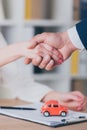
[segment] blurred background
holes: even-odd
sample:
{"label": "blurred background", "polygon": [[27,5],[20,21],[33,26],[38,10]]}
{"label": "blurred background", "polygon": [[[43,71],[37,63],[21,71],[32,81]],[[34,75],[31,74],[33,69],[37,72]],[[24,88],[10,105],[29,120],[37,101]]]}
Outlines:
{"label": "blurred background", "polygon": [[[57,32],[64,31],[69,28],[71,27],[81,20],[85,19],[87,16],[87,0],[0,0],[0,30],[5,38],[8,44],[11,44],[15,42],[25,41],[30,39],[31,38],[35,35],[44,32]],[[24,69],[24,70],[26,74],[26,76],[31,76],[35,81],[48,85],[55,90],[64,91],[78,90],[82,92],[86,95],[87,95],[87,51],[82,52],[78,52],[78,51],[73,54],[71,58],[61,65],[57,67],[53,70],[49,72],[39,69],[39,68],[32,65],[28,65],[27,69],[25,69],[23,64],[21,61],[21,69]]]}

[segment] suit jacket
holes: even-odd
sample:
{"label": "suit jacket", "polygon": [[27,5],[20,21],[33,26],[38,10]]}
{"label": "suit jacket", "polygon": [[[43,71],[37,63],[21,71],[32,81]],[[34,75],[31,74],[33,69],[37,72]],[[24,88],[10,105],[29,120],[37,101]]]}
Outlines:
{"label": "suit jacket", "polygon": [[86,49],[87,49],[87,18],[85,19],[79,23],[77,25],[76,23],[76,28],[79,35],[81,41]]}

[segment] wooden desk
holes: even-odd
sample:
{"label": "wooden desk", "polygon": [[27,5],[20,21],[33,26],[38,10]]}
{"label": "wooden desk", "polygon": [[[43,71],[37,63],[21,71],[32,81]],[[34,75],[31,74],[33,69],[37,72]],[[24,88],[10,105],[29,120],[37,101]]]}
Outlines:
{"label": "wooden desk", "polygon": [[[79,124],[72,125],[61,127],[53,128],[46,126],[30,122],[17,119],[11,118],[12,117],[2,116],[0,114],[0,130],[35,130],[33,129],[38,130],[56,130],[54,129],[63,130],[87,130],[87,122],[83,123],[79,123]],[[21,101],[17,99],[13,100],[0,100],[0,105],[16,105],[27,104],[27,102]]]}

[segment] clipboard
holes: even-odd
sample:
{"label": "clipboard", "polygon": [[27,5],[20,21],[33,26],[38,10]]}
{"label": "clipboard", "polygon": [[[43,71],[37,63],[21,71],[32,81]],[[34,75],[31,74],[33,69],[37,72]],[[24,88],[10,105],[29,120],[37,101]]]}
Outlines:
{"label": "clipboard", "polygon": [[20,119],[22,120],[29,121],[37,123],[48,126],[53,127],[57,127],[69,125],[78,123],[85,122],[87,121],[87,113],[79,112],[77,112],[69,110],[69,111],[66,117],[56,116],[44,117],[44,116],[41,112],[40,110],[42,105],[44,104],[40,103],[33,103],[33,104],[18,106],[19,109],[19,107],[22,108],[22,107],[25,108],[23,107],[28,108],[33,108],[36,110],[30,110],[14,109],[0,109],[0,114],[3,115],[8,116],[14,118]]}

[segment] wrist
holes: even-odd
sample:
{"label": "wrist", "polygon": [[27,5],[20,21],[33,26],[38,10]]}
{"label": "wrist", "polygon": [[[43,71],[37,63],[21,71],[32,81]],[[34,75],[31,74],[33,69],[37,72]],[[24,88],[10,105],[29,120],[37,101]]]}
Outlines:
{"label": "wrist", "polygon": [[71,52],[75,52],[73,51],[78,50],[73,44],[70,39],[68,33],[69,32],[64,32],[63,31],[62,36],[64,43],[64,45],[68,45],[67,46]]}
{"label": "wrist", "polygon": [[24,57],[26,53],[27,47],[25,43],[24,42],[20,42],[20,43],[13,44],[14,47],[12,47],[14,52],[16,56],[20,57]]}
{"label": "wrist", "polygon": [[17,54],[21,57],[25,57],[32,58],[36,56],[34,52],[34,49],[28,49],[28,44],[30,43],[26,42],[21,42],[23,43],[18,43],[16,53],[17,51]]}
{"label": "wrist", "polygon": [[58,100],[60,96],[60,94],[57,90],[57,92],[55,91],[51,91],[49,92],[45,95],[41,101],[43,102],[47,102],[46,101],[54,99],[54,100]]}
{"label": "wrist", "polygon": [[20,43],[15,43],[10,46],[9,47],[13,48],[11,49],[12,51],[14,56],[18,57],[22,57],[22,52],[23,54],[22,50],[22,46],[21,48],[22,44]]}
{"label": "wrist", "polygon": [[15,43],[17,44],[14,44],[7,46],[3,48],[1,48],[0,53],[1,56],[2,54],[2,57],[0,57],[0,66],[2,66],[6,64],[16,60],[22,57],[23,55],[22,54],[23,52],[22,51],[21,44],[19,43]]}

